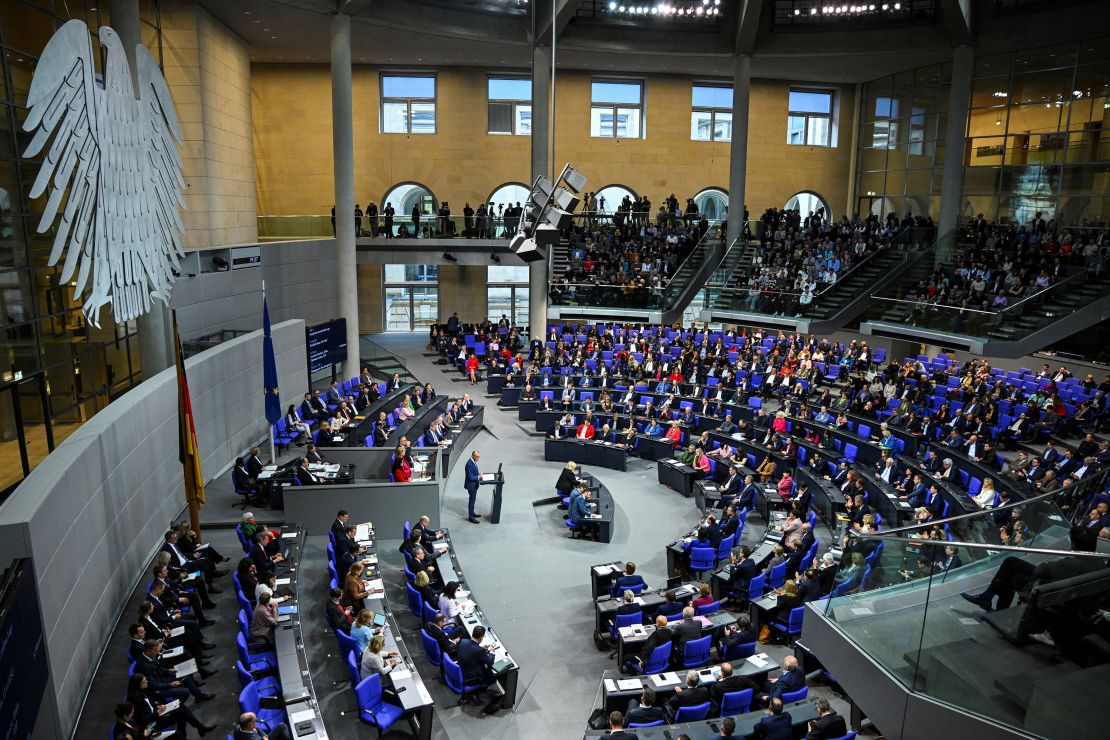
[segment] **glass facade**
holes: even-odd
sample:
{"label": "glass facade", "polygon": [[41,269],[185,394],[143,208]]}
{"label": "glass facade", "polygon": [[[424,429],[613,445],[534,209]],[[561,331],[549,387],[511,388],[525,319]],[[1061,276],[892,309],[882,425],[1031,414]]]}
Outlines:
{"label": "glass facade", "polygon": [[[27,115],[25,104],[37,58],[56,29],[70,19],[81,19],[89,25],[94,50],[100,49],[95,34],[100,25],[111,25],[105,9],[95,0],[4,0],[0,5],[0,246],[0,456],[0,499],[19,483],[51,450],[91,416],[141,380],[136,322],[115,326],[110,313],[102,313],[100,329],[87,324],[70,288],[57,285],[61,266],[47,267],[55,226],[40,235],[36,230],[46,199],[27,197],[47,147],[33,159],[22,158],[31,137],[20,129]],[[156,60],[161,61],[161,34],[158,1],[140,1],[141,35]],[[101,55],[94,54],[99,76]]]}
{"label": "glass facade", "polygon": [[384,266],[384,297],[383,306],[385,331],[414,331],[427,330],[438,318],[438,266],[433,264],[422,265],[410,264],[392,264]]}
{"label": "glass facade", "polygon": [[863,98],[860,116],[857,158],[856,211],[862,216],[868,213],[883,217],[892,212],[902,217],[907,213],[936,216],[939,203],[943,148],[940,143],[945,127],[951,75],[950,64],[944,64],[906,71],[870,82],[863,86]]}
{"label": "glass facade", "polygon": [[1025,224],[1040,211],[1046,221],[1056,220],[1060,226],[1077,227],[1105,221],[1110,214],[1110,139],[1105,130],[1110,121],[1110,48],[1105,44],[1084,42],[981,57],[976,60],[967,133],[963,218],[969,218],[981,213],[989,221]]}

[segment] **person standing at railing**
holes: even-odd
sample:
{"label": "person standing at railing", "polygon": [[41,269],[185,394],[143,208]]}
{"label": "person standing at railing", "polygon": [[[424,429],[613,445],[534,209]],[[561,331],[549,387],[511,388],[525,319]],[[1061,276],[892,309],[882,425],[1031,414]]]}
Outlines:
{"label": "person standing at railing", "polygon": [[419,204],[414,204],[410,216],[413,228],[413,238],[420,238],[420,231],[419,227],[421,218],[421,212]]}
{"label": "person standing at railing", "polygon": [[367,206],[365,215],[369,225],[369,229],[371,238],[376,238],[378,234],[378,209],[376,205],[373,201],[370,201]]}
{"label": "person standing at railing", "polygon": [[394,238],[393,233],[393,225],[395,213],[395,210],[391,203],[392,202],[387,202],[383,210],[383,219],[386,239],[390,239]]}

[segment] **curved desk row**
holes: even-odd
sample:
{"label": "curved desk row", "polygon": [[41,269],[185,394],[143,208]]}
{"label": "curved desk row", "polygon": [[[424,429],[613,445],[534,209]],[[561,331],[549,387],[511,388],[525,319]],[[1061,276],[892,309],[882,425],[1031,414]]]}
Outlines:
{"label": "curved desk row", "polygon": [[582,472],[579,476],[591,493],[593,506],[591,507],[593,514],[589,520],[591,526],[595,527],[599,536],[599,541],[607,543],[611,541],[614,529],[615,509],[613,497],[607,488],[591,474]]}
{"label": "curved desk row", "polygon": [[326,740],[327,734],[319,708],[305,651],[301,625],[302,612],[300,600],[303,589],[299,581],[298,565],[304,550],[305,531],[293,524],[282,529],[281,546],[287,553],[287,559],[276,566],[276,595],[285,597],[279,608],[278,624],[274,633],[274,652],[277,658],[278,684],[290,728],[298,728],[298,738]]}
{"label": "curved desk row", "polygon": [[462,424],[452,428],[450,436],[448,437],[449,443],[440,445],[442,462],[441,474],[445,480],[457,461],[463,456],[465,449],[484,426],[484,407],[475,405],[472,413],[464,415]]}
{"label": "curved desk row", "polygon": [[[634,676],[626,679],[617,669],[604,670],[600,691],[602,706],[606,714],[616,711],[625,712],[630,700],[639,698],[645,686],[649,686],[654,690],[656,698],[655,706],[665,706],[670,698],[675,695],[677,687],[685,688],[685,670],[670,671],[654,674]],[[747,658],[732,662],[733,675],[749,678],[759,686],[766,680],[769,673],[780,668],[766,653],[758,653]],[[721,672],[720,665],[713,665],[697,669],[701,686],[708,686],[719,680]]]}
{"label": "curved desk row", "polygon": [[[434,708],[433,700],[416,668],[412,655],[401,636],[402,632],[390,604],[383,591],[366,598],[367,607],[386,616],[386,624],[381,633],[385,639],[385,652],[396,651],[400,658],[398,665],[389,672],[383,680],[383,685],[390,683],[397,694],[393,701],[399,702],[410,721],[415,737],[419,740],[430,740]],[[381,579],[374,530],[369,521],[356,526],[355,541],[368,549],[362,561],[372,568],[376,578]]]}
{"label": "curved desk row", "polygon": [[546,461],[566,462],[573,461],[580,465],[587,465],[625,471],[626,467],[627,451],[623,445],[589,440],[547,438],[544,445],[544,457]]}
{"label": "curved desk row", "polygon": [[[640,740],[674,740],[684,734],[692,740],[720,740],[721,719],[709,719],[693,722],[635,729],[635,736]],[[785,705],[784,712],[789,714],[795,737],[803,737],[807,731],[808,723],[819,716],[812,701],[804,700]],[[757,711],[735,716],[736,728],[733,737],[742,738],[749,736],[763,717],[767,716],[765,712]],[[587,730],[583,736],[583,740],[602,740],[609,734],[607,730]]]}
{"label": "curved desk row", "polygon": [[501,708],[511,709],[516,704],[519,678],[519,667],[497,636],[492,626],[478,604],[476,598],[466,581],[448,530],[444,529],[443,538],[435,542],[433,546],[437,553],[445,556],[435,560],[444,584],[453,581],[459,583],[460,589],[465,592],[470,609],[459,614],[459,622],[467,635],[471,635],[477,626],[485,627],[486,633],[481,645],[493,645],[495,649],[495,661],[492,668],[494,678],[503,691]]}

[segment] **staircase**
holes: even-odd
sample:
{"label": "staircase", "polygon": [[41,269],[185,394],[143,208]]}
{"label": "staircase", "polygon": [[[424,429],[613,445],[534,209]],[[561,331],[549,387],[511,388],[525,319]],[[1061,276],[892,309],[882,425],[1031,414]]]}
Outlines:
{"label": "staircase", "polygon": [[566,273],[570,266],[570,245],[560,240],[560,243],[551,247],[551,270],[549,278],[553,281],[560,279]]}
{"label": "staircase", "polygon": [[[858,297],[869,293],[879,282],[888,277],[905,260],[905,254],[899,250],[888,250],[873,257],[833,286],[827,293],[814,302],[808,312],[808,317],[813,321],[826,321],[836,317]],[[853,317],[844,317],[842,323],[845,323]]]}

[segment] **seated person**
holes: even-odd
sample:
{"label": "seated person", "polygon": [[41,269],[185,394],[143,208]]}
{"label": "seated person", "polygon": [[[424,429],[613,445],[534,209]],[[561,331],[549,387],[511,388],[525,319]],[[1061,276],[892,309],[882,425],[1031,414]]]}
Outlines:
{"label": "seated person", "polygon": [[624,718],[626,725],[632,723],[647,724],[661,720],[665,720],[665,711],[663,707],[656,705],[656,692],[649,683],[645,683],[641,694],[638,698],[630,700]]}
{"label": "seated person", "polygon": [[598,539],[598,534],[594,525],[590,520],[591,512],[589,505],[590,492],[584,483],[579,483],[579,487],[571,495],[567,518],[571,525],[571,537],[574,538],[576,534],[584,535],[592,532],[594,538]]}
{"label": "seated person", "polygon": [[710,701],[709,689],[700,685],[700,677],[697,670],[688,670],[685,677],[685,686],[675,686],[675,693],[667,703],[667,713],[673,722],[675,715],[680,708],[690,706],[696,706]]}
{"label": "seated person", "polygon": [[699,587],[699,594],[690,604],[695,610],[703,606],[710,605],[716,601],[712,595],[709,583],[702,583]]}
{"label": "seated person", "polygon": [[623,576],[611,578],[610,595],[613,598],[626,589],[638,587],[642,590],[648,587],[642,576],[636,574],[636,564],[631,561],[627,561],[625,568],[625,572]]}
{"label": "seated person", "polygon": [[436,641],[442,653],[450,656],[455,659],[458,653],[458,646],[461,636],[461,631],[455,631],[454,636],[449,635],[446,630],[447,624],[447,618],[441,611],[435,615],[433,622],[425,623],[424,630],[430,637]]}
{"label": "seated person", "polygon": [[750,737],[756,740],[793,740],[792,720],[790,714],[783,709],[783,702],[778,698],[772,698],[766,714],[754,727]]}
{"label": "seated person", "polygon": [[768,687],[766,693],[760,695],[760,699],[765,705],[776,699],[781,700],[782,695],[796,691],[806,685],[806,679],[805,674],[800,667],[796,658],[792,655],[788,655],[783,660],[782,668],[783,672],[779,677],[769,678],[767,683]]}

